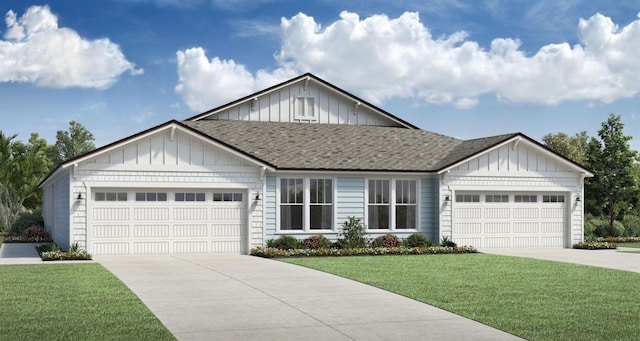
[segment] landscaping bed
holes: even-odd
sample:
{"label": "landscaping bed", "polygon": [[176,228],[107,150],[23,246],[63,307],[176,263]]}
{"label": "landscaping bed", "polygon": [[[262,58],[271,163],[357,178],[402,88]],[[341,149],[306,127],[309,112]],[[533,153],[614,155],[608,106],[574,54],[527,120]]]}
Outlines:
{"label": "landscaping bed", "polygon": [[57,244],[53,243],[49,243],[36,246],[38,253],[43,261],[73,260],[91,260],[92,256],[86,250],[80,249],[77,243],[75,243],[70,247],[68,251],[62,250]]}

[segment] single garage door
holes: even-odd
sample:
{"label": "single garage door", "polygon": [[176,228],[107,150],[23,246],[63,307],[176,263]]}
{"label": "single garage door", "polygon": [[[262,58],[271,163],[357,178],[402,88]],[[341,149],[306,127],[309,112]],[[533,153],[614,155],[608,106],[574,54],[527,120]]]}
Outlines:
{"label": "single garage door", "polygon": [[453,215],[452,238],[456,243],[463,245],[472,245],[478,248],[512,248],[535,247],[564,247],[567,222],[567,211],[565,194],[559,193],[498,193],[460,192],[455,195],[453,206]]}
{"label": "single garage door", "polygon": [[94,189],[91,196],[89,226],[89,249],[95,255],[163,254],[206,254],[215,253],[242,254],[246,253],[245,199],[242,191],[184,190],[114,189]]}

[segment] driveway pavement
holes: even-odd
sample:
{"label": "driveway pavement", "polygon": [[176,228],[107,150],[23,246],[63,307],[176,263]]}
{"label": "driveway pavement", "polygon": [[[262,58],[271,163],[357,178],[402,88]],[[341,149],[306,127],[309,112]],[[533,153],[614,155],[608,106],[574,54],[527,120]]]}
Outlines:
{"label": "driveway pavement", "polygon": [[136,257],[99,257],[95,259],[117,276],[137,295],[179,340],[244,340],[249,339],[272,340],[391,340],[417,339],[454,340],[516,340],[514,336],[440,309],[377,288],[321,272],[272,260],[246,256],[170,256],[154,257],[140,256]]}
{"label": "driveway pavement", "polygon": [[571,263],[636,272],[640,272],[640,254],[620,252],[618,251],[640,251],[640,249],[619,247],[619,250],[587,250],[554,248],[533,248],[511,249],[482,249],[481,252],[493,254],[531,258]]}

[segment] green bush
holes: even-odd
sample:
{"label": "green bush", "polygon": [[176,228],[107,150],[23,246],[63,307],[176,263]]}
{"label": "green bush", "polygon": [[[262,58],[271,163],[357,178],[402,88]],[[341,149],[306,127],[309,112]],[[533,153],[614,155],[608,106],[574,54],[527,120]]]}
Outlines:
{"label": "green bush", "polygon": [[332,244],[331,243],[325,236],[321,235],[315,235],[304,239],[302,242],[303,246],[308,249],[329,248],[330,248]]}
{"label": "green bush", "polygon": [[73,243],[67,252],[61,249],[57,244],[53,243],[49,243],[37,246],[36,248],[40,256],[43,261],[71,260],[91,260],[92,256],[85,250],[81,249],[77,243]]}
{"label": "green bush", "polygon": [[250,252],[251,255],[265,258],[284,257],[309,257],[332,256],[332,257],[343,256],[382,255],[415,255],[438,254],[449,254],[472,253],[476,253],[478,250],[471,246],[447,247],[435,246],[410,248],[402,247],[388,248],[381,247],[377,248],[355,248],[341,249],[333,248],[329,249],[325,248],[313,249],[301,249],[285,250],[273,248],[265,248],[261,247],[253,248]]}
{"label": "green bush", "polygon": [[624,235],[627,237],[633,237],[640,236],[640,216],[634,215],[625,215],[622,221],[622,223],[624,226],[625,231]]}
{"label": "green bush", "polygon": [[288,235],[283,235],[278,238],[274,240],[267,242],[267,246],[270,247],[279,249],[286,250],[298,249],[303,247],[302,243],[296,238]]}
{"label": "green bush", "polygon": [[587,214],[585,215],[584,232],[584,236],[594,235],[598,237],[616,237],[625,235],[625,226],[619,221],[614,221],[614,233],[612,234],[609,226],[609,222],[608,217],[602,216],[598,217]]}
{"label": "green bush", "polygon": [[617,245],[616,243],[606,242],[592,242],[584,241],[573,245],[574,250],[575,249],[586,249],[590,250],[611,249],[617,249]]}
{"label": "green bush", "polygon": [[380,247],[391,248],[401,246],[401,242],[398,238],[398,237],[392,234],[384,234],[386,235],[379,236],[372,240],[371,245],[373,247]]}
{"label": "green bush", "polygon": [[24,230],[22,234],[23,241],[28,242],[42,242],[51,241],[51,239],[48,232],[42,227],[33,226]]}
{"label": "green bush", "polygon": [[41,213],[39,210],[33,211],[35,212],[26,211],[19,214],[16,220],[13,224],[10,232],[16,236],[21,236],[26,229],[33,226],[44,227],[44,221]]}
{"label": "green bush", "polygon": [[338,244],[340,248],[360,248],[368,246],[368,240],[366,231],[364,227],[361,223],[361,219],[351,216],[348,220],[343,223],[342,228],[338,236]]}
{"label": "green bush", "polygon": [[451,240],[446,236],[443,236],[440,243],[440,246],[445,247],[456,247],[457,245],[456,243]]}
{"label": "green bush", "polygon": [[403,241],[403,245],[407,247],[427,247],[432,246],[432,241],[427,237],[421,234],[413,233],[415,234],[412,234],[404,240]]}

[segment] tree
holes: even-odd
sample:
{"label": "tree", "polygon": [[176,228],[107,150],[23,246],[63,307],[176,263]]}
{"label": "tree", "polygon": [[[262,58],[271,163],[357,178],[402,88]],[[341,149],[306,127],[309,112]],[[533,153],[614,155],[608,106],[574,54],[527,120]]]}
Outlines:
{"label": "tree", "polygon": [[55,144],[49,147],[48,153],[49,157],[55,166],[62,162],[95,149],[93,134],[80,124],[72,120],[69,124],[69,131],[63,131],[61,130],[57,131]]}
{"label": "tree", "polygon": [[546,146],[563,156],[579,164],[584,164],[588,147],[588,142],[589,138],[586,131],[583,131],[571,137],[566,134],[561,132],[556,134],[548,134],[543,137],[543,141]]}
{"label": "tree", "polygon": [[587,198],[586,203],[588,211],[593,214],[607,214],[610,234],[614,236],[614,221],[617,219],[621,220],[626,212],[633,208],[636,203],[638,192],[638,187],[636,183],[634,174],[637,152],[630,149],[629,142],[633,137],[624,135],[623,126],[620,115],[610,114],[608,120],[602,123],[602,127],[598,132],[599,139],[591,138],[588,144],[586,156],[587,166],[595,172],[595,177],[586,180],[585,190]]}
{"label": "tree", "polygon": [[47,143],[36,134],[31,134],[28,145],[16,140],[17,135],[7,136],[0,130],[0,157],[3,161],[0,165],[0,222],[6,227],[10,228],[21,211],[26,208],[38,208],[41,204],[41,194],[38,188],[38,184],[47,173],[51,163],[46,155]]}

